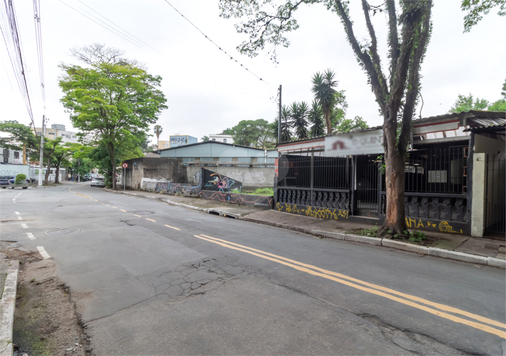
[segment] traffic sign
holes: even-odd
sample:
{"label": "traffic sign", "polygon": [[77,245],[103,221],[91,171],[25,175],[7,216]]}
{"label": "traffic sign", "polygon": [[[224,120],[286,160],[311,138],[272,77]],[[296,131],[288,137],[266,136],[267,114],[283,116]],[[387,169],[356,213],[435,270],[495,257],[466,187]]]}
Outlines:
{"label": "traffic sign", "polygon": [[124,168],[128,168],[128,164],[127,163],[123,163],[122,166]]}

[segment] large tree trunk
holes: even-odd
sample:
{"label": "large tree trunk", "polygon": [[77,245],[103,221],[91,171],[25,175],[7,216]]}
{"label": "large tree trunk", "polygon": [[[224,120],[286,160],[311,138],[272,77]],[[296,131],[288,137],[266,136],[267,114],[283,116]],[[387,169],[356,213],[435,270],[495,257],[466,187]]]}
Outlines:
{"label": "large tree trunk", "polygon": [[379,229],[378,236],[384,236],[388,233],[391,237],[396,234],[400,236],[404,236],[407,229],[405,218],[405,204],[404,200],[405,192],[405,161],[407,156],[406,149],[399,147],[399,141],[397,135],[397,116],[398,108],[393,105],[387,108],[387,116],[385,117],[384,132],[384,144],[385,152],[384,156],[386,169],[386,203],[385,220],[383,226]]}
{"label": "large tree trunk", "polygon": [[325,117],[327,129],[327,134],[332,134],[332,128],[331,117],[330,113],[325,113]]}
{"label": "large tree trunk", "polygon": [[55,175],[55,183],[59,183],[59,173],[60,167],[59,164],[56,168]]}
{"label": "large tree trunk", "polygon": [[405,185],[405,159],[396,153],[398,152],[390,152],[392,153],[385,157],[386,169],[386,208],[384,224],[378,233],[378,235],[384,235],[390,232],[391,236],[395,234],[399,235],[399,237],[404,235],[407,228],[405,217],[405,195],[404,191]]}

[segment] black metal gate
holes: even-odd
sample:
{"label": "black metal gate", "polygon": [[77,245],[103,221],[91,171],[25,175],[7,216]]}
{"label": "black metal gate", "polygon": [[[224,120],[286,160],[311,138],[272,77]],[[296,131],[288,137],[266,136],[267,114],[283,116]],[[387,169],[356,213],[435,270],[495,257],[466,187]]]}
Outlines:
{"label": "black metal gate", "polygon": [[506,160],[499,155],[491,155],[487,155],[485,200],[486,200],[485,211],[485,235],[490,236],[497,235],[503,237],[506,231],[506,223],[505,219],[506,211],[506,200],[505,177]]}
{"label": "black metal gate", "polygon": [[378,214],[379,199],[378,194],[378,183],[380,174],[376,160],[376,156],[357,156],[356,161],[356,184],[354,193],[355,199],[355,214],[360,215],[374,216]]}

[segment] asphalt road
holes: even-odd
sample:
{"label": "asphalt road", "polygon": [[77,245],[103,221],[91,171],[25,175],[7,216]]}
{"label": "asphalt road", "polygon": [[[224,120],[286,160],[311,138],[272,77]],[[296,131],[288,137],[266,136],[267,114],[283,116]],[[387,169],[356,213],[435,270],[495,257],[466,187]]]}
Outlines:
{"label": "asphalt road", "polygon": [[330,355],[484,354],[506,355],[505,271],[499,269],[451,261],[368,245],[312,237],[304,234],[207,214],[146,199],[105,192],[86,184],[65,184],[56,188],[0,191],[1,240],[18,240],[25,248],[42,251],[55,260],[60,280],[69,286],[96,355],[237,355],[279,354]]}

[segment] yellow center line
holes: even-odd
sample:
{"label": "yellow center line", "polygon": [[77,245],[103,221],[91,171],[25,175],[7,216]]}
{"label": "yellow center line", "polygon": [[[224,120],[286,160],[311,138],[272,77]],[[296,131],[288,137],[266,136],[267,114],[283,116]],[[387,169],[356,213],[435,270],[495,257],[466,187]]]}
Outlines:
{"label": "yellow center line", "polygon": [[180,231],[181,229],[171,226],[167,225],[164,226]]}
{"label": "yellow center line", "polygon": [[98,202],[99,201],[94,199],[94,201]]}
{"label": "yellow center line", "polygon": [[119,210],[123,212],[128,212],[126,210],[120,209]]}
{"label": "yellow center line", "polygon": [[142,217],[142,216],[134,214],[131,214],[137,217]]}
{"label": "yellow center line", "polygon": [[151,221],[153,222],[155,222],[157,221],[147,218],[145,219]]}
{"label": "yellow center line", "polygon": [[118,209],[117,207],[113,206],[112,205],[113,208]]}
{"label": "yellow center line", "polygon": [[106,204],[104,205],[108,206],[110,205]]}
{"label": "yellow center line", "polygon": [[[435,306],[440,309],[459,314],[493,325],[506,328],[505,324],[451,307],[406,294],[390,289],[353,278],[337,273],[306,264],[295,261],[279,256],[244,246],[201,234],[203,236],[193,235],[198,238],[225,247],[243,252],[287,266],[303,272],[324,278],[367,292],[413,307],[452,321],[470,326],[501,337],[506,339],[506,332],[489,326],[465,319],[424,306],[405,299],[400,298],[390,294],[385,293],[380,290],[395,294],[430,305]],[[348,281],[343,279],[351,280],[374,288],[368,288]],[[335,275],[341,277],[336,279]]]}

